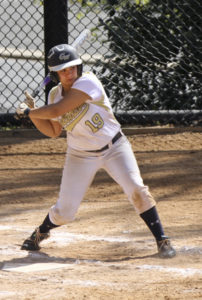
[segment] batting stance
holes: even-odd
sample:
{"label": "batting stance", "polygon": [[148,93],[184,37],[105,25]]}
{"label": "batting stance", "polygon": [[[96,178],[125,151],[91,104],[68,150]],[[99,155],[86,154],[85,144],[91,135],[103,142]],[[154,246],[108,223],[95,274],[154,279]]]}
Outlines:
{"label": "batting stance", "polygon": [[39,131],[50,137],[58,137],[64,128],[67,133],[67,139],[68,145],[59,194],[56,204],[51,207],[46,217],[41,225],[35,229],[31,236],[24,241],[21,248],[23,250],[39,250],[41,241],[49,237],[51,229],[67,223],[73,220],[81,202],[97,171],[102,168],[122,187],[125,193],[137,212],[147,225],[156,240],[159,257],[170,258],[176,255],[176,252],[171,245],[170,239],[166,236],[157,211],[155,201],[149,191],[148,187],[144,185],[134,153],[128,140],[121,130],[120,125],[114,116],[109,100],[101,83],[95,75],[90,72],[84,73],[82,70],[82,61],[75,49],[67,44],[61,44],[50,49],[48,56],[48,66],[52,76],[53,80],[57,82],[57,86],[51,89],[48,98],[48,104],[36,109],[34,99],[26,92],[26,100],[19,105],[16,111],[19,115],[28,115]]}

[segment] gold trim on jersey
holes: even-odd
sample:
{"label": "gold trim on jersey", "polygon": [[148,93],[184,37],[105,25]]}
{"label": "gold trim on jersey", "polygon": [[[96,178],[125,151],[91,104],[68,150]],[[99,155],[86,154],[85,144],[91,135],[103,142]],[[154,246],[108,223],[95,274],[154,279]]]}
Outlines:
{"label": "gold trim on jersey", "polygon": [[105,104],[104,106],[104,95],[101,100],[92,102],[92,104],[96,105],[103,108],[107,111],[110,112],[109,106],[108,108]]}
{"label": "gold trim on jersey", "polygon": [[[72,131],[73,129],[76,125],[83,117],[85,115],[89,108],[89,104],[87,103],[85,103],[81,105],[73,110],[58,118],[58,121],[66,131]],[[53,87],[50,94],[50,102],[53,103],[54,103],[54,99],[58,89],[58,86],[54,87]]]}
{"label": "gold trim on jersey", "polygon": [[72,131],[73,129],[76,125],[83,117],[87,112],[89,108],[89,104],[87,103],[85,103],[83,104],[71,111],[62,116],[59,121],[60,123],[66,131]]}
{"label": "gold trim on jersey", "polygon": [[104,105],[104,95],[101,100],[94,102],[93,103],[93,104],[103,108],[108,112],[111,113],[111,114],[115,120],[116,120],[116,119],[113,113],[108,106]]}
{"label": "gold trim on jersey", "polygon": [[58,90],[58,86],[56,86],[52,88],[50,94],[50,103],[53,104],[54,103],[54,99],[56,94]]}

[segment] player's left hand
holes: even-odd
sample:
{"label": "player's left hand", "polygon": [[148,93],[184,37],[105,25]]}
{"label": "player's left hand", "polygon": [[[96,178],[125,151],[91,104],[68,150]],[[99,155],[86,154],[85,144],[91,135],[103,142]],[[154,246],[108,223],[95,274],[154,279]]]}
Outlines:
{"label": "player's left hand", "polygon": [[21,116],[24,115],[28,115],[28,114],[30,110],[30,109],[26,103],[23,102],[19,104],[16,110],[16,113]]}

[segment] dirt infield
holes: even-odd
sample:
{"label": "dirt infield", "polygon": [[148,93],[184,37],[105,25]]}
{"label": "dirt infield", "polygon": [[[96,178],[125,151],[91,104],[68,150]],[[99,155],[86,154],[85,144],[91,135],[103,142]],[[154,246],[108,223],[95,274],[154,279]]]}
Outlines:
{"label": "dirt infield", "polygon": [[156,246],[153,238],[143,222],[135,212],[120,188],[104,171],[100,170],[97,174],[81,205],[75,221],[52,231],[51,238],[42,243],[42,249],[38,252],[31,252],[21,251],[20,246],[23,241],[44,218],[49,208],[56,200],[59,188],[66,147],[66,141],[64,137],[52,139],[33,136],[30,130],[30,137],[17,134],[1,135],[0,140],[0,251],[1,258],[0,271],[0,299],[28,300],[33,299],[70,300],[74,299],[99,300],[145,300],[202,299],[202,132],[157,133],[153,132],[137,134],[129,137],[139,164],[145,184],[149,185],[150,189],[156,200],[158,209],[167,234],[171,237],[178,254],[174,259],[162,260],[156,256]]}

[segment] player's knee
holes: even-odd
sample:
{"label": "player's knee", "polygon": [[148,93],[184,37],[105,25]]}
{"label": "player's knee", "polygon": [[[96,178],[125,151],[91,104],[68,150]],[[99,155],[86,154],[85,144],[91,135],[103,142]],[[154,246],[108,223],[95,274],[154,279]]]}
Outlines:
{"label": "player's knee", "polygon": [[156,203],[147,186],[139,186],[137,185],[134,190],[132,194],[131,201],[135,208],[135,209],[139,215],[140,214],[156,205]]}
{"label": "player's knee", "polygon": [[72,210],[66,209],[68,210],[64,209],[60,210],[54,206],[52,207],[51,208],[49,213],[50,215],[50,217],[53,223],[57,225],[63,225],[73,221],[75,218],[75,214]]}

